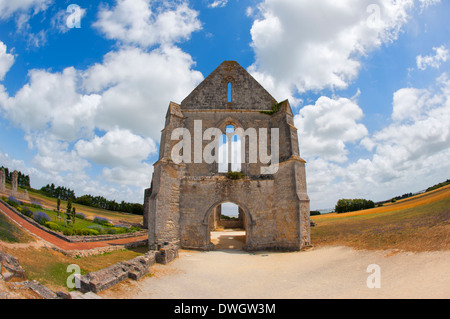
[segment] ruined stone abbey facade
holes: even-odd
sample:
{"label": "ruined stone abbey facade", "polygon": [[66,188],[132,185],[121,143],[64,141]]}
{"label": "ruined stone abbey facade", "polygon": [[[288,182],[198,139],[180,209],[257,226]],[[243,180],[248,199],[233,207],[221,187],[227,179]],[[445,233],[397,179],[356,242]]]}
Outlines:
{"label": "ruined stone abbey facade", "polygon": [[[144,225],[148,226],[150,247],[172,243],[183,249],[214,250],[210,235],[222,203],[230,202],[238,205],[246,233],[245,250],[299,250],[310,243],[310,215],[305,172],[305,161],[300,157],[297,131],[293,122],[293,114],[288,101],[279,103],[244,69],[235,61],[225,61],[214,71],[180,104],[170,103],[161,136],[159,160],[155,163],[151,187],[145,191]],[[209,128],[218,128],[225,136],[229,127],[246,132],[268,132],[267,140],[261,142],[261,138],[254,140],[245,134],[241,136],[241,163],[236,174],[221,170],[217,161],[205,161],[202,155],[214,137],[207,133]],[[278,163],[275,170],[265,169],[274,163],[254,159],[251,148],[268,153],[273,153],[271,159]],[[180,130],[190,136],[201,135],[201,142],[183,139],[180,153]],[[192,161],[176,161],[177,154]],[[209,148],[214,157],[220,151]],[[260,150],[263,144],[269,150]],[[228,162],[229,171],[234,171]],[[274,149],[278,157],[274,160]],[[273,138],[276,132],[279,140]],[[278,143],[276,148],[272,147],[274,143]]]}

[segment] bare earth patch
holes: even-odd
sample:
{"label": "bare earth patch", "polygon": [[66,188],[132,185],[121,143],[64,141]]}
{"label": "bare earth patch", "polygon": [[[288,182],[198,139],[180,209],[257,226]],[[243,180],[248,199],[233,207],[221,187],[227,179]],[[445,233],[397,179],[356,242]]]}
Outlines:
{"label": "bare earth patch", "polygon": [[[222,298],[263,299],[366,298],[450,298],[450,278],[447,273],[450,268],[450,251],[414,253],[391,251],[378,251],[356,250],[346,247],[323,247],[301,252],[287,253],[264,252],[253,254],[235,250],[206,252],[180,251],[180,257],[169,265],[152,267],[153,276],[146,277],[138,282],[129,282],[118,285],[115,289],[99,293],[104,298],[164,299],[215,299]],[[367,288],[367,278],[372,274],[367,272],[367,267],[373,264],[379,265],[381,270],[381,288]]]}

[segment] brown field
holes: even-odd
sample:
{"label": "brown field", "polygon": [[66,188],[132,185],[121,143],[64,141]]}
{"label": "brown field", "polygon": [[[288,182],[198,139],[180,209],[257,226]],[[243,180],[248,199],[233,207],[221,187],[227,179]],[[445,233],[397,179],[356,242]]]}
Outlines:
{"label": "brown field", "polygon": [[334,213],[311,217],[317,226],[312,228],[311,232],[312,242],[314,246],[334,245],[344,245],[359,249],[393,249],[417,252],[425,251],[450,250],[450,185],[439,189],[372,209],[355,212],[340,214]]}

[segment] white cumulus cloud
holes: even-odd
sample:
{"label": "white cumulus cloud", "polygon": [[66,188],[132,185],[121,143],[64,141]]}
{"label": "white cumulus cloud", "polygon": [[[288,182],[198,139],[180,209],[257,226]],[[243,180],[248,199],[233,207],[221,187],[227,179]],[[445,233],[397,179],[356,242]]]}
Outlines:
{"label": "white cumulus cloud", "polygon": [[4,43],[0,41],[0,81],[2,81],[7,73],[10,69],[14,63],[15,59],[14,55],[10,53],[7,52],[7,47]]}
{"label": "white cumulus cloud", "polygon": [[0,0],[0,19],[6,19],[10,17],[17,12],[25,12],[32,11],[33,15],[40,11],[45,11],[53,1],[51,0]]}
{"label": "white cumulus cloud", "polygon": [[[313,205],[318,208],[332,208],[338,199],[348,197],[355,198],[359,197],[375,200],[382,200],[391,198],[394,190],[398,195],[421,190],[411,189],[411,185],[421,185],[425,188],[433,184],[437,180],[444,180],[449,177],[442,176],[442,172],[450,171],[450,89],[450,81],[445,73],[436,80],[434,85],[428,88],[402,88],[394,93],[390,123],[384,128],[371,134],[364,134],[364,130],[356,130],[358,122],[347,122],[348,132],[361,132],[347,134],[345,130],[336,130],[335,137],[331,134],[321,134],[322,130],[327,131],[327,121],[319,121],[324,111],[315,110],[318,115],[312,116],[313,106],[308,106],[308,110],[295,118],[296,124],[299,128],[300,149],[307,162],[308,190]],[[345,151],[341,146],[346,144],[344,136],[353,136],[352,140],[359,143],[371,152],[367,155],[353,162],[345,161]],[[359,118],[356,111],[354,120]],[[308,119],[313,122],[307,124]],[[342,161],[335,161],[341,157]],[[312,138],[309,132],[313,132]],[[330,118],[335,116],[331,113]],[[354,130],[349,129],[353,126]]]}
{"label": "white cumulus cloud", "polygon": [[107,38],[121,41],[122,43],[139,45],[144,47],[148,47],[158,44],[170,44],[189,39],[192,32],[201,29],[201,24],[198,18],[198,12],[190,8],[186,2],[158,2],[159,6],[155,5],[155,1],[145,0],[117,0],[115,6],[111,8],[106,6],[102,7],[99,11],[98,17],[98,21],[94,23],[94,27],[98,28]]}
{"label": "white cumulus cloud", "polygon": [[346,162],[348,152],[346,145],[350,143],[354,143],[368,135],[368,129],[362,124],[357,122],[363,118],[363,113],[360,107],[352,100],[345,98],[336,98],[332,99],[324,96],[318,99],[314,105],[309,105],[302,108],[299,114],[295,116],[294,121],[296,127],[298,128],[300,145],[302,156],[309,158],[319,157],[328,161],[333,161],[341,163]]}
{"label": "white cumulus cloud", "polygon": [[416,60],[417,66],[420,70],[425,70],[429,67],[437,69],[439,69],[440,65],[448,60],[450,56],[449,50],[443,45],[443,46],[438,47],[434,47],[433,50],[436,53],[433,55],[423,56],[421,55],[417,56]]}
{"label": "white cumulus cloud", "polygon": [[265,0],[258,6],[259,12],[251,28],[252,44],[256,58],[255,63],[248,69],[263,85],[272,90],[276,98],[283,99],[295,93],[328,88],[345,89],[357,76],[361,67],[360,57],[374,49],[397,38],[401,28],[407,22],[409,9],[414,6],[412,0],[391,1],[387,0],[351,0],[337,1],[319,0],[315,1],[299,0]]}
{"label": "white cumulus cloud", "polygon": [[102,137],[95,136],[92,140],[88,141],[82,140],[78,141],[75,145],[75,149],[81,157],[89,159],[96,163],[111,166],[117,165],[126,166],[133,166],[148,158],[149,155],[156,153],[157,149],[153,140],[149,138],[144,138],[134,134],[127,130],[117,128],[108,132]]}

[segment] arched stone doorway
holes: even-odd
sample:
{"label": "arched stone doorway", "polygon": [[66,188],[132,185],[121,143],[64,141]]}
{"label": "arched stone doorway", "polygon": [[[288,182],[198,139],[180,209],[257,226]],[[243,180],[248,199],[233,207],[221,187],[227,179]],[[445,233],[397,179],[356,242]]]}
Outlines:
{"label": "arched stone doorway", "polygon": [[[220,249],[245,250],[251,238],[252,219],[247,209],[237,203],[230,201],[222,201],[213,205],[208,211],[205,217],[204,224],[207,225],[206,240],[209,244],[210,249]],[[231,212],[232,208],[236,211]]]}

